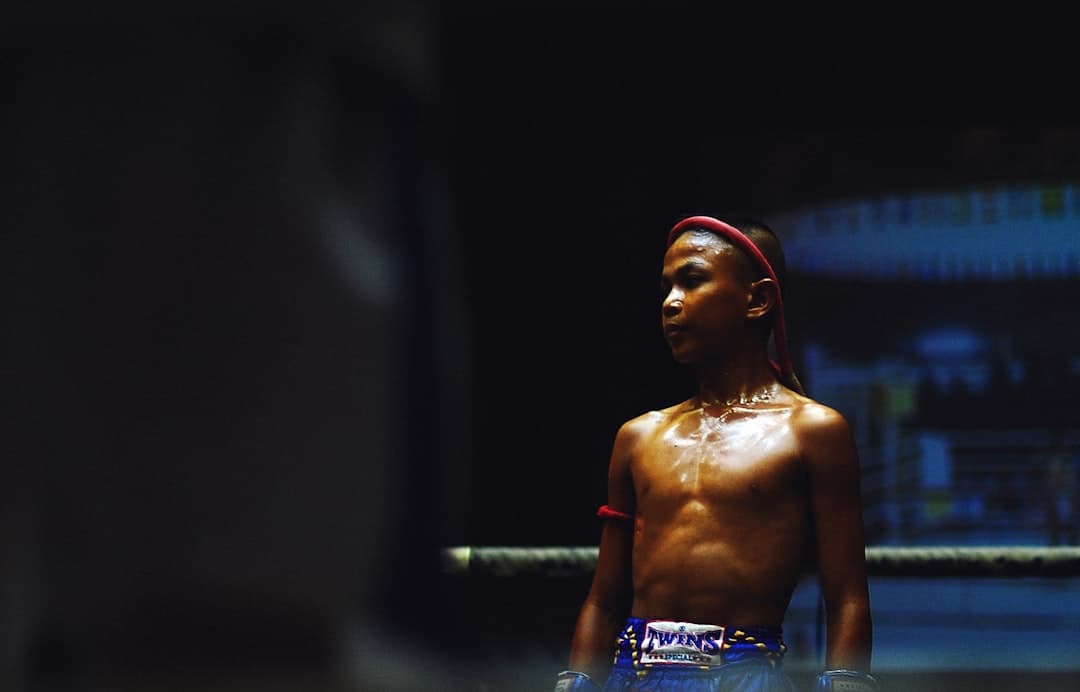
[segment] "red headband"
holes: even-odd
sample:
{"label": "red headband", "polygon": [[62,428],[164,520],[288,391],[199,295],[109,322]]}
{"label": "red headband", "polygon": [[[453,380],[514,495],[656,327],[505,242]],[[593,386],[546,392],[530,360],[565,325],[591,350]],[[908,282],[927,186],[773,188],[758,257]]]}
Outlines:
{"label": "red headband", "polygon": [[745,235],[735,227],[717,219],[706,216],[692,216],[679,221],[669,232],[667,243],[668,248],[682,232],[696,228],[704,229],[714,233],[727,240],[752,257],[776,286],[776,305],[774,311],[774,334],[777,353],[780,363],[777,368],[782,376],[789,375],[794,376],[793,368],[787,346],[787,339],[780,283],[771,265],[756,245]]}

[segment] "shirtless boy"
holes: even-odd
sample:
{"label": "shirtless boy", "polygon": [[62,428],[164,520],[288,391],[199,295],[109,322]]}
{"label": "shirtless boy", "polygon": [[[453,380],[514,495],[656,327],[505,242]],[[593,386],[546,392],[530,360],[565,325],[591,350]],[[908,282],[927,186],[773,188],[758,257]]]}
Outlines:
{"label": "shirtless boy", "polygon": [[[839,413],[802,395],[788,358],[778,274],[783,275],[783,255],[777,238],[761,223],[743,223],[739,229],[709,217],[689,217],[672,228],[662,270],[662,326],[675,360],[696,367],[698,391],[685,402],[629,420],[616,434],[608,474],[608,502],[598,513],[605,519],[594,578],[574,631],[568,670],[560,674],[556,691],[599,690],[597,682],[607,679],[604,690],[792,690],[791,681],[783,671],[781,627],[792,593],[809,563],[818,565],[827,615],[826,671],[818,678],[818,689],[875,690],[876,684],[870,675],[871,623],[865,566],[858,458],[848,424]],[[773,333],[780,365],[771,363],[766,344]]]}

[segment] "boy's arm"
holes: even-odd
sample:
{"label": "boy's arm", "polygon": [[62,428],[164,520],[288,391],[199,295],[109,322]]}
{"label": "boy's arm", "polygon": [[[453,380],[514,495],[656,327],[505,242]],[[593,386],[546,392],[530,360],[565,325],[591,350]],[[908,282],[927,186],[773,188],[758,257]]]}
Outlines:
{"label": "boy's arm", "polygon": [[855,446],[848,424],[840,414],[824,406],[816,405],[808,408],[800,418],[800,434],[808,470],[817,544],[817,558],[827,617],[827,640],[826,667],[831,670],[842,669],[870,672],[872,629],[865,561],[865,543],[862,515],[859,463]]}
{"label": "boy's arm", "polygon": [[[617,634],[629,612],[632,601],[631,561],[634,529],[633,520],[606,519],[604,523],[600,543],[598,560],[590,590],[578,618],[571,646],[569,669],[587,674],[601,685],[609,670]],[[630,462],[637,437],[631,422],[621,427],[615,439],[608,474],[608,505],[611,509],[634,516],[635,500],[630,470]]]}

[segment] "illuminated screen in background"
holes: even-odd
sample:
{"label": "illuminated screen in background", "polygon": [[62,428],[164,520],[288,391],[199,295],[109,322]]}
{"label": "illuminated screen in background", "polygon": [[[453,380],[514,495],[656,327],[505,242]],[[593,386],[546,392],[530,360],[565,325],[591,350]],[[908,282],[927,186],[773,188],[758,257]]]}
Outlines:
{"label": "illuminated screen in background", "polygon": [[[805,307],[798,326],[803,380],[813,397],[840,410],[850,421],[861,456],[867,543],[882,545],[1078,545],[1080,450],[1080,321],[1075,317],[1080,294],[1080,185],[1065,184],[940,191],[834,203],[769,217],[784,243],[795,298]],[[1078,580],[931,580],[877,579],[871,583],[875,625],[875,660],[878,668],[999,668],[1074,669],[1080,645],[1080,599],[1064,596],[1076,590]],[[804,585],[794,599],[788,628],[795,642],[814,637],[816,585]],[[1018,636],[1038,638],[1040,646],[1019,659],[990,654],[1010,650]]]}

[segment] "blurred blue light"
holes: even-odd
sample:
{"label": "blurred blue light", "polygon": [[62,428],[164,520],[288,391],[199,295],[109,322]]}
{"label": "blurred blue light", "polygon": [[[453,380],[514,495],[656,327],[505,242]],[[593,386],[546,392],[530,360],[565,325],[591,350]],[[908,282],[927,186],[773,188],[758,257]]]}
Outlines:
{"label": "blurred blue light", "polygon": [[1020,278],[1067,278],[1080,276],[1080,186],[1075,184],[1046,187],[1002,187],[989,190],[974,189],[892,196],[871,201],[851,200],[775,215],[771,219],[784,244],[789,265],[805,273],[852,278],[909,279],[932,281],[1010,280]]}
{"label": "blurred blue light", "polygon": [[984,352],[985,343],[982,337],[973,330],[965,328],[946,328],[926,332],[916,337],[915,342],[915,350],[918,355],[929,360],[963,360],[976,358]]}

